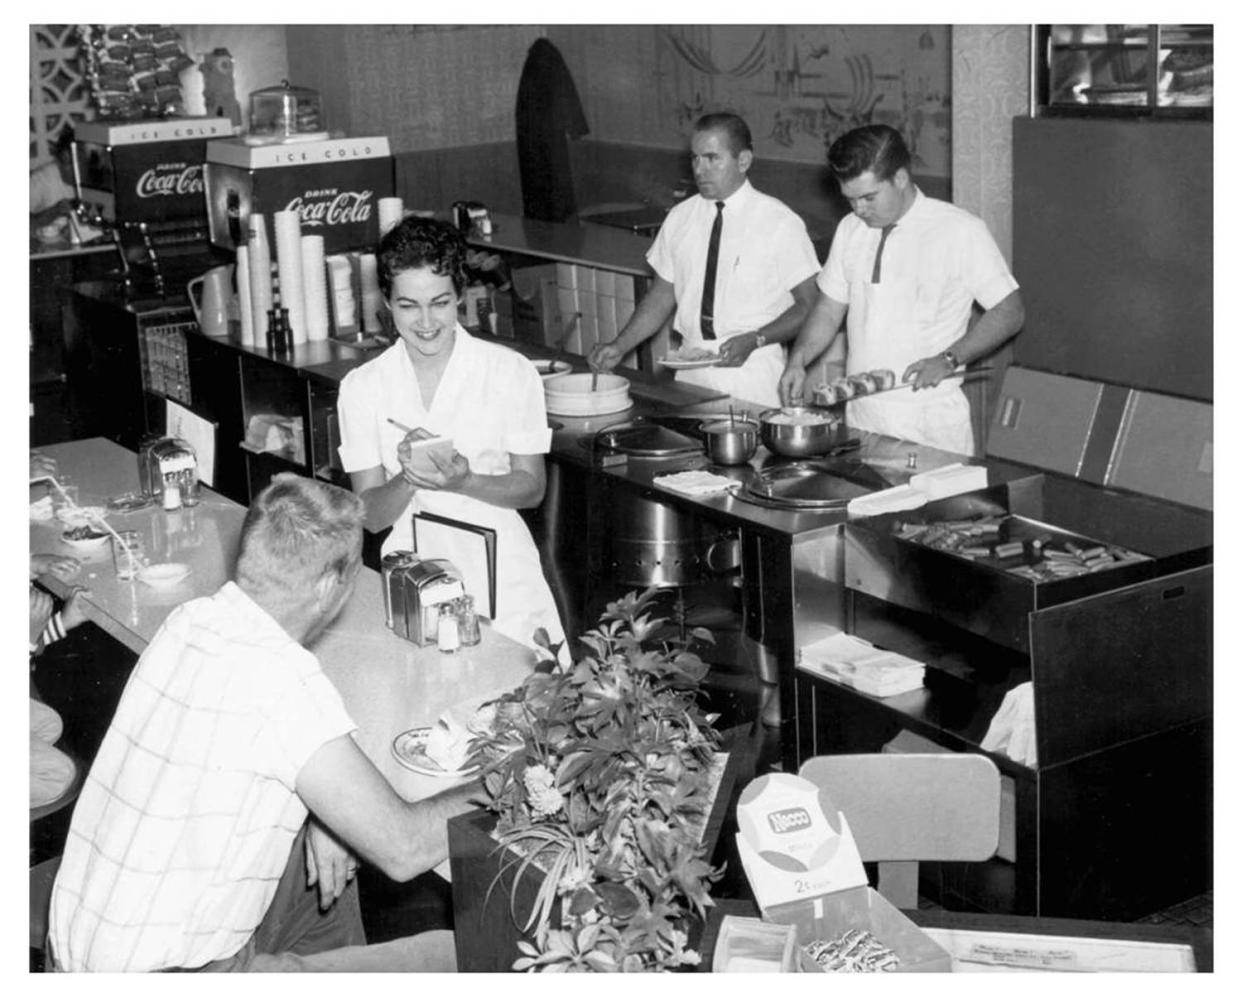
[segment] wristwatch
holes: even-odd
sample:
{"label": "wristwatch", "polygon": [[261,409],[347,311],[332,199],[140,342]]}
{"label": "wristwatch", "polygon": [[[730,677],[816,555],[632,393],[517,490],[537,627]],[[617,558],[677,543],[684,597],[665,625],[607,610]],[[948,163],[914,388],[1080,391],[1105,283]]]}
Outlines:
{"label": "wristwatch", "polygon": [[756,332],[756,335],[754,348],[757,349],[762,348],[766,343],[766,337],[761,333]]}
{"label": "wristwatch", "polygon": [[953,352],[952,350],[944,350],[939,356],[948,362],[951,371],[956,369],[959,365],[959,360]]}

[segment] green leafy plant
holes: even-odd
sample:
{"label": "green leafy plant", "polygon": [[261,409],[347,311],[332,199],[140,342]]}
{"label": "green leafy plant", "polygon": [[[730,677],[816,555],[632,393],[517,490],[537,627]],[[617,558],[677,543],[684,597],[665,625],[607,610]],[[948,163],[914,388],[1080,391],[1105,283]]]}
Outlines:
{"label": "green leafy plant", "polygon": [[714,715],[706,714],[697,702],[707,665],[688,648],[696,641],[712,642],[711,632],[651,615],[659,591],[651,589],[609,603],[597,626],[579,638],[589,653],[573,664],[548,662],[497,704],[493,728],[474,742],[490,807],[499,817],[494,831],[502,866],[493,888],[507,869],[515,870],[514,883],[538,869],[544,876],[523,930],[533,931],[534,942],[521,942],[515,970],[556,972],[663,970],[699,962],[697,953],[686,948],[690,917],[703,918],[712,902],[708,889],[722,871],[711,867],[701,837],[722,766]]}

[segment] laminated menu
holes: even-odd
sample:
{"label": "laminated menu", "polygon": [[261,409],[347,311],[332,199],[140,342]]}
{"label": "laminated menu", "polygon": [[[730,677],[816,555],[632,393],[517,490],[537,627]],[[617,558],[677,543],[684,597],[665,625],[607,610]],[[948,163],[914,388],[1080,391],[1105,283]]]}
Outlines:
{"label": "laminated menu", "polygon": [[798,666],[801,670],[837,681],[870,695],[884,697],[895,695],[922,687],[925,670],[923,663],[896,653],[883,650],[857,637],[842,632],[800,648]]}

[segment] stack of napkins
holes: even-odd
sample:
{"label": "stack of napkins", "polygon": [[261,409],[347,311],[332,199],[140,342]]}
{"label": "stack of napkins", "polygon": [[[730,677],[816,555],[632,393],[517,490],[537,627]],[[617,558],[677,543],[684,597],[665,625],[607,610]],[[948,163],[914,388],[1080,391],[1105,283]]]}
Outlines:
{"label": "stack of napkins", "polygon": [[964,465],[959,462],[912,476],[907,484],[879,491],[851,500],[846,509],[851,515],[868,516],[919,508],[929,501],[977,490],[988,487],[986,467]]}
{"label": "stack of napkins", "polygon": [[838,633],[800,648],[798,667],[802,670],[838,681],[869,695],[887,697],[922,687],[925,669],[924,663],[895,653],[882,650],[859,638],[843,633]]}
{"label": "stack of napkins", "polygon": [[703,470],[672,473],[654,477],[653,482],[685,495],[694,496],[710,495],[729,491],[741,486],[742,482],[736,479],[714,474]]}

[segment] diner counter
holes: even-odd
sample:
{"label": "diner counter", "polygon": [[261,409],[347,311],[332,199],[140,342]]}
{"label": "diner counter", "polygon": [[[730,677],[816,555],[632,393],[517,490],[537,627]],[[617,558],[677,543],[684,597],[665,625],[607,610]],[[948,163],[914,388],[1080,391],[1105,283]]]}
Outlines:
{"label": "diner counter", "polygon": [[[450,655],[400,639],[385,627],[380,576],[363,567],[350,601],[312,648],[358,726],[357,742],[399,793],[407,799],[423,798],[447,786],[446,780],[415,773],[398,764],[390,748],[394,737],[411,727],[430,725],[451,706],[513,688],[532,670],[534,652],[483,625],[481,644]],[[30,552],[64,554],[85,560],[78,577],[66,583],[48,575],[39,581],[62,598],[73,583],[89,587],[87,618],[140,655],[173,608],[187,600],[212,594],[230,577],[245,508],[203,487],[201,503],[197,507],[167,513],[157,507],[106,517],[115,530],[139,530],[151,561],[180,561],[192,567],[187,580],[165,590],[116,579],[109,544],[86,558],[60,541],[60,523],[30,521]],[[109,498],[138,489],[136,454],[110,441],[95,438],[40,448],[80,485],[80,505],[105,505]],[[40,497],[47,484],[31,486],[31,502]]]}

